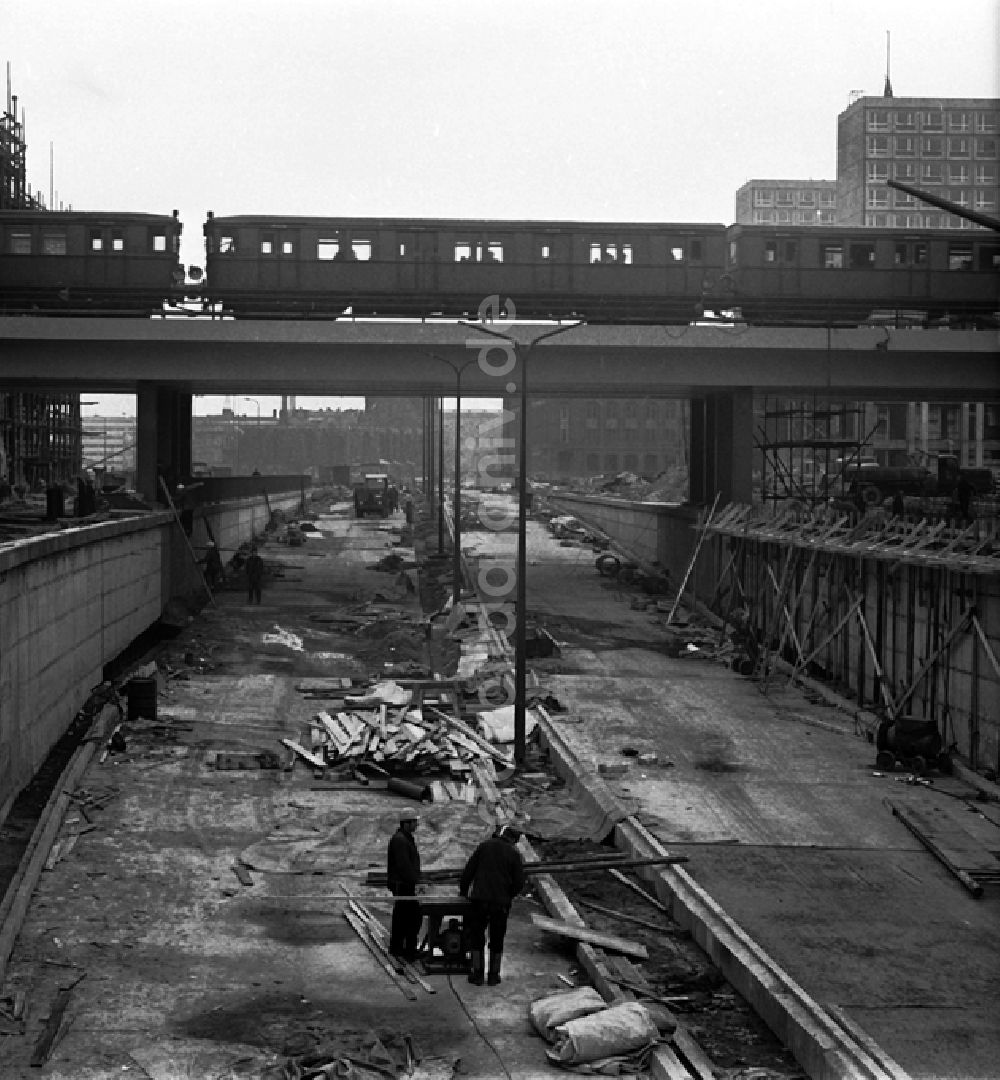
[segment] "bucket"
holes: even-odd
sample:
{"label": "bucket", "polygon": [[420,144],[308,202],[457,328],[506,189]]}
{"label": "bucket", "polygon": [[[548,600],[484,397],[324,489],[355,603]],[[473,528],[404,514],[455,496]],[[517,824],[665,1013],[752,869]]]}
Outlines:
{"label": "bucket", "polygon": [[127,701],[127,716],[129,721],[142,717],[155,720],[157,715],[157,681],[155,677],[133,678],[127,683],[125,688]]}

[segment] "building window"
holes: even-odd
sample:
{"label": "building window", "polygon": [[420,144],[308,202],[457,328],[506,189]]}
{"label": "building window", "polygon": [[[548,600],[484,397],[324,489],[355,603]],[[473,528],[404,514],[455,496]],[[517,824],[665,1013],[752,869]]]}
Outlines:
{"label": "building window", "polygon": [[897,156],[911,157],[916,155],[917,149],[917,140],[915,136],[901,136],[896,138],[896,152]]}
{"label": "building window", "polygon": [[638,427],[637,412],[635,402],[626,402],[624,408],[624,425],[625,429],[635,431]]}
{"label": "building window", "polygon": [[895,114],[895,127],[897,131],[912,131],[916,130],[916,117],[915,113],[908,111],[897,111]]}
{"label": "building window", "polygon": [[975,157],[980,158],[995,159],[997,156],[997,139],[989,137],[982,137],[975,140]]}
{"label": "building window", "polygon": [[905,208],[915,206],[915,201],[914,197],[904,192],[893,191],[893,206],[896,208]]}
{"label": "building window", "polygon": [[619,421],[618,414],[618,404],[614,401],[607,401],[605,408],[605,427],[609,430],[617,430]]}
{"label": "building window", "polygon": [[974,200],[975,209],[981,211],[994,211],[997,207],[997,200],[995,192],[979,191],[975,191]]}
{"label": "building window", "polygon": [[42,240],[42,253],[48,255],[63,256],[67,254],[67,239],[65,233],[44,233]]}
{"label": "building window", "polygon": [[874,209],[888,208],[889,204],[888,188],[878,187],[867,188],[867,207]]}
{"label": "building window", "polygon": [[992,112],[981,112],[975,114],[974,123],[975,131],[979,133],[994,133],[997,129],[997,115]]}
{"label": "building window", "polygon": [[953,163],[949,165],[948,175],[950,184],[967,184],[970,182],[969,178],[970,174],[969,165]]}
{"label": "building window", "polygon": [[819,220],[820,224],[829,225],[835,224],[835,218],[836,214],[835,210],[821,210],[819,213]]}
{"label": "building window", "polygon": [[948,153],[950,157],[968,157],[970,154],[970,139],[966,137],[950,137],[948,140]]}
{"label": "building window", "polygon": [[237,249],[235,236],[230,235],[221,235],[218,240],[218,254],[235,254]]}
{"label": "building window", "polygon": [[772,206],[774,202],[774,192],[770,189],[754,189],[754,206],[767,207]]}
{"label": "building window", "polygon": [[917,165],[913,162],[896,162],[894,165],[894,175],[897,180],[908,181],[915,181],[917,178]]}
{"label": "building window", "polygon": [[789,190],[779,190],[776,194],[775,204],[779,207],[792,207],[794,204],[794,193]]}
{"label": "building window", "polygon": [[888,162],[883,162],[871,161],[867,163],[866,172],[866,178],[869,183],[885,183],[889,177],[889,166]]}
{"label": "building window", "polygon": [[821,208],[831,208],[835,207],[835,193],[832,191],[821,191],[819,194],[819,204]]}
{"label": "building window", "polygon": [[948,121],[949,131],[966,132],[971,130],[971,119],[968,113],[960,112],[949,112],[948,117]]}
{"label": "building window", "polygon": [[939,157],[943,155],[944,147],[944,142],[943,138],[933,136],[929,137],[925,137],[922,142],[922,152],[925,157]]}
{"label": "building window", "polygon": [[799,193],[798,201],[800,206],[805,207],[814,207],[816,203],[816,194],[812,191],[803,191]]}
{"label": "building window", "polygon": [[779,210],[776,212],[777,216],[777,224],[790,224],[791,220],[791,211],[787,210]]}
{"label": "building window", "polygon": [[943,182],[942,166],[938,163],[924,163],[921,168],[921,179],[924,184],[939,184]]}
{"label": "building window", "polygon": [[821,254],[823,267],[827,269],[838,268],[843,268],[843,245],[839,242],[829,242],[821,245]]}
{"label": "building window", "polygon": [[890,154],[890,142],[888,136],[868,136],[867,143],[867,155],[873,157],[888,157]]}
{"label": "building window", "polygon": [[888,110],[877,109],[873,109],[867,111],[867,131],[888,131],[890,127]]}
{"label": "building window", "polygon": [[923,114],[922,121],[922,131],[935,132],[943,131],[943,113],[940,111],[929,111]]}
{"label": "building window", "polygon": [[975,184],[997,185],[997,167],[992,165],[977,165],[975,168]]}

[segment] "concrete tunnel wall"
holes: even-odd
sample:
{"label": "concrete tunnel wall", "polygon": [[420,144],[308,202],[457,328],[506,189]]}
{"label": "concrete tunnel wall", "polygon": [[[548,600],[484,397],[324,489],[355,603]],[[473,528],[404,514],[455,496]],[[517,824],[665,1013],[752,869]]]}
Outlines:
{"label": "concrete tunnel wall", "polygon": [[[167,511],[78,527],[20,541],[0,550],[0,822],[5,818],[15,797],[28,784],[102,678],[104,667],[159,620],[171,599],[204,600],[199,574],[175,517]],[[262,498],[202,507],[196,516],[191,540],[197,554],[202,555],[208,533],[206,518],[224,549],[262,533],[272,510],[298,511],[301,500],[299,492],[270,498],[270,510]]]}

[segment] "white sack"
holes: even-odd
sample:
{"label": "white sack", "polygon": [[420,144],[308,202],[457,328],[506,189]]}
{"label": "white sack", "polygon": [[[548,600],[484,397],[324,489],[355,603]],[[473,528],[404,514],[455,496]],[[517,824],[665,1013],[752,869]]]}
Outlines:
{"label": "white sack", "polygon": [[556,1042],[554,1047],[546,1052],[551,1061],[563,1066],[580,1065],[610,1056],[630,1053],[644,1048],[659,1039],[659,1030],[644,1007],[636,1002],[626,1002],[562,1024],[556,1030]]}
{"label": "white sack", "polygon": [[[510,743],[515,741],[515,711],[513,705],[507,705],[491,710],[480,712],[477,719],[483,734],[488,740],[494,743]],[[525,717],[525,736],[530,736],[537,724],[537,720],[527,711]]]}
{"label": "white sack", "polygon": [[550,1043],[556,1041],[556,1027],[571,1020],[605,1009],[607,1004],[593,986],[583,986],[551,995],[534,1001],[530,1007],[531,1020],[537,1032]]}

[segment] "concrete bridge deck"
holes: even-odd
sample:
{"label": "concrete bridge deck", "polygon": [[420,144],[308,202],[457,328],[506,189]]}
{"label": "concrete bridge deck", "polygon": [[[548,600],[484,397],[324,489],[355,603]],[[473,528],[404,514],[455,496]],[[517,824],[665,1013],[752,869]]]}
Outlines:
{"label": "concrete bridge deck", "polygon": [[308,394],[454,394],[459,368],[463,394],[497,397],[520,390],[518,371],[506,363],[504,343],[489,333],[508,333],[529,357],[528,385],[532,394],[697,396],[736,389],[907,399],[960,400],[1000,398],[1000,333],[993,331],[791,328],[767,328],[738,325],[578,325],[552,326],[498,320],[487,324],[405,321],[347,321],[76,318],[0,318],[0,386],[134,393],[141,384],[154,383],[197,395],[243,391]]}

